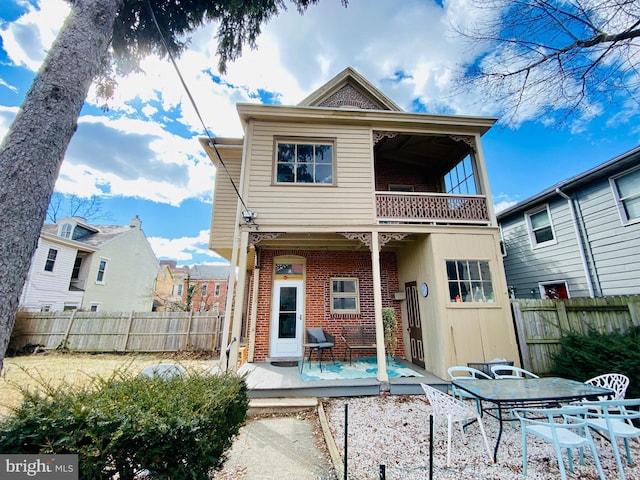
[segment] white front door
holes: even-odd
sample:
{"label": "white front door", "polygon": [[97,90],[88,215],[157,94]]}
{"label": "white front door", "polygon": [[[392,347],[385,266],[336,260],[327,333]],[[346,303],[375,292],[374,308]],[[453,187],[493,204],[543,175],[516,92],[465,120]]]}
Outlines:
{"label": "white front door", "polygon": [[284,357],[298,357],[302,355],[303,332],[303,280],[298,280],[274,280],[272,311],[271,317],[270,356],[275,358]]}

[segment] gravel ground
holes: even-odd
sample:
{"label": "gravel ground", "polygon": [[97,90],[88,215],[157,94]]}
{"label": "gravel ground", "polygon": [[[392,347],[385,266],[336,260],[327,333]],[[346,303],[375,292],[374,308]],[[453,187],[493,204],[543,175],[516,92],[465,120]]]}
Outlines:
{"label": "gravel ground", "polygon": [[[429,417],[431,408],[422,396],[382,396],[327,399],[322,403],[339,452],[344,455],[344,430],[345,404],[348,404],[348,469],[349,479],[358,480],[380,479],[380,465],[386,465],[386,479],[421,480],[429,478]],[[543,480],[560,478],[556,457],[551,445],[541,441],[530,435],[528,439],[528,477],[522,475],[522,440],[519,424],[505,424],[496,464],[487,456],[477,424],[468,427],[466,436],[468,444],[464,445],[458,428],[454,428],[452,440],[451,467],[446,468],[446,421],[435,423],[434,438],[434,479],[448,479]],[[608,443],[596,438],[596,446],[606,479],[619,479],[612,451]],[[574,458],[574,473],[567,472],[568,479],[599,479],[590,453],[585,449],[585,466],[580,466],[576,454]],[[638,439],[631,439],[633,465],[624,465],[627,480],[640,480],[640,447]],[[498,421],[486,415],[483,421],[492,452],[497,437]]]}

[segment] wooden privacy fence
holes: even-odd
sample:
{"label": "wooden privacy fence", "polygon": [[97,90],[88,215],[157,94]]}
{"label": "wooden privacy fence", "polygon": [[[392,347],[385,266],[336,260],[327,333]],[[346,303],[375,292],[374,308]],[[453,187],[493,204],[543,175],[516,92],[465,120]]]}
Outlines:
{"label": "wooden privacy fence", "polygon": [[29,345],[40,345],[47,349],[67,349],[71,351],[92,352],[163,352],[191,350],[202,350],[206,351],[219,350],[221,337],[222,317],[208,312],[72,312],[21,312],[17,315],[9,346],[10,350],[18,351]]}
{"label": "wooden privacy fence", "polygon": [[558,353],[560,348],[560,338],[567,333],[587,334],[592,330],[600,333],[623,332],[634,326],[640,326],[640,295],[628,296],[592,298],[578,298],[562,300],[540,299],[520,299],[511,301],[516,331],[523,367],[540,375],[550,374],[552,366],[552,355]]}

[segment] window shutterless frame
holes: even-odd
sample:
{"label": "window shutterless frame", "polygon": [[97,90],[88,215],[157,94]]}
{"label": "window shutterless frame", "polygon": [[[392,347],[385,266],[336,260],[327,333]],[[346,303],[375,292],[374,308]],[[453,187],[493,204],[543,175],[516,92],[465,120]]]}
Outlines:
{"label": "window shutterless frame", "polygon": [[336,142],[335,138],[297,137],[274,137],[273,177],[272,182],[276,185],[295,185],[332,186],[336,185]]}
{"label": "window shutterless frame", "polygon": [[623,225],[626,225],[640,222],[640,168],[636,168],[625,172],[609,179],[616,205]]}
{"label": "window shutterless frame", "polygon": [[550,212],[548,205],[545,205],[541,208],[525,213],[526,221],[532,248],[535,248],[550,245],[558,243],[557,242]]}

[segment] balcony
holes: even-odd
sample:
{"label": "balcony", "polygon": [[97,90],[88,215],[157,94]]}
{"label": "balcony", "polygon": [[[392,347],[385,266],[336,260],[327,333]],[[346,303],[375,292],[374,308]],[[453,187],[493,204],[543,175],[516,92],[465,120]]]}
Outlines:
{"label": "balcony", "polygon": [[376,202],[377,218],[379,223],[436,224],[458,224],[489,225],[490,223],[485,195],[459,195],[428,193],[390,192],[376,192]]}

